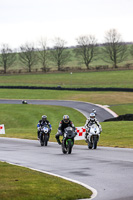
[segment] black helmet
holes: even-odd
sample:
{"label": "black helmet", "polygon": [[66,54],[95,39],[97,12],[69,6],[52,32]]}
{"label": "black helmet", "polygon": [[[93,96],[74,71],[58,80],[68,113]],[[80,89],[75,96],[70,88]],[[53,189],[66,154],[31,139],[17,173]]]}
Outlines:
{"label": "black helmet", "polygon": [[42,119],[44,122],[47,118],[47,116],[45,115],[44,116],[43,114]]}
{"label": "black helmet", "polygon": [[70,122],[69,121],[69,116],[68,115],[64,115],[63,117],[63,121],[66,123]]}

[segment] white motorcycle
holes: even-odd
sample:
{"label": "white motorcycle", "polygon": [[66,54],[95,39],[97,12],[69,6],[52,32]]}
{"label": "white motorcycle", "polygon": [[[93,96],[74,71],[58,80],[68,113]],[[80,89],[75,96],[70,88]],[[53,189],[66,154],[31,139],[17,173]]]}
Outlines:
{"label": "white motorcycle", "polygon": [[101,130],[96,124],[92,124],[89,128],[87,138],[88,148],[90,149],[94,148],[92,149],[96,149],[97,148],[97,144],[99,140],[100,136]]}
{"label": "white motorcycle", "polygon": [[95,113],[93,114],[97,115],[95,108],[94,110],[93,108],[92,113]]}
{"label": "white motorcycle", "polygon": [[45,146],[43,145],[47,146],[49,138],[49,128],[46,126],[45,126],[41,128],[40,135],[40,142],[41,146]]}

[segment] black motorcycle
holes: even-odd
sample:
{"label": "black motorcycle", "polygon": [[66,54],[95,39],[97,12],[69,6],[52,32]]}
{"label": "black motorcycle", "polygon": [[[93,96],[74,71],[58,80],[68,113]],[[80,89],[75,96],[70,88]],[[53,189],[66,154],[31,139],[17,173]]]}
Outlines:
{"label": "black motorcycle", "polygon": [[62,151],[64,154],[69,153],[67,154],[71,154],[73,145],[74,145],[74,142],[75,132],[72,127],[67,127],[66,129],[65,127],[64,134],[62,142]]}
{"label": "black motorcycle", "polygon": [[45,146],[43,145],[47,146],[49,138],[49,129],[46,125],[42,127],[40,133],[40,142],[41,146]]}

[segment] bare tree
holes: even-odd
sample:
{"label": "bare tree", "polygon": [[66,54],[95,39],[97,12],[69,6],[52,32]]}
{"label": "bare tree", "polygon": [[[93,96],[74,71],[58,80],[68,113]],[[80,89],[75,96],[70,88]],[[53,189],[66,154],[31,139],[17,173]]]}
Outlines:
{"label": "bare tree", "polygon": [[53,62],[55,62],[58,67],[58,71],[60,71],[64,64],[65,65],[69,60],[70,62],[70,57],[71,55],[69,50],[65,47],[66,41],[65,41],[58,37],[59,38],[55,38],[54,42],[54,46],[52,51],[51,49],[51,58]]}
{"label": "bare tree", "polygon": [[41,39],[39,43],[40,45],[40,49],[38,49],[38,58],[43,67],[42,68],[42,69],[45,73],[47,70],[48,63],[49,57],[49,53],[47,45],[47,40],[45,39],[46,40],[42,39]]}
{"label": "bare tree", "polygon": [[32,44],[28,44],[28,43],[26,44],[21,46],[20,49],[19,58],[22,63],[28,68],[29,72],[31,72],[32,65],[33,67],[37,62],[38,58],[37,60],[37,56],[34,46]]}
{"label": "bare tree", "polygon": [[85,65],[87,68],[88,70],[89,68],[89,64],[93,61],[97,54],[97,48],[96,50],[97,43],[96,45],[96,40],[95,36],[89,35],[87,36],[81,36],[77,39],[76,39],[78,44],[76,48],[75,50],[74,48],[75,56],[76,56],[82,59],[82,61]]}
{"label": "bare tree", "polygon": [[133,45],[131,45],[130,50],[129,50],[132,57],[133,57]]}
{"label": "bare tree", "polygon": [[105,41],[104,46],[102,50],[103,50],[103,56],[105,57],[101,58],[106,62],[109,63],[112,63],[113,64],[115,68],[117,68],[117,64],[122,62],[126,59],[127,55],[127,46],[123,41],[122,43],[121,35],[114,29],[112,29],[108,31],[105,36]]}
{"label": "bare tree", "polygon": [[15,63],[16,57],[16,53],[15,53],[11,50],[7,44],[3,44],[1,49],[0,52],[1,50],[0,59],[0,64],[4,69],[4,73],[8,72],[7,71],[7,67],[8,69],[12,64],[13,66],[14,61]]}

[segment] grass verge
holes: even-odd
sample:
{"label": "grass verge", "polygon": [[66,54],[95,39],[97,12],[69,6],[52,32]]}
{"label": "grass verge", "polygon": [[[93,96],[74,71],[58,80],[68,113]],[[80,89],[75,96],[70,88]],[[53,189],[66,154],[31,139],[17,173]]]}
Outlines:
{"label": "grass verge", "polygon": [[82,186],[75,183],[70,182],[66,180],[56,177],[32,170],[22,167],[15,166],[4,162],[0,162],[0,199],[3,200],[56,200],[72,200],[84,198],[90,198],[92,192]]}

